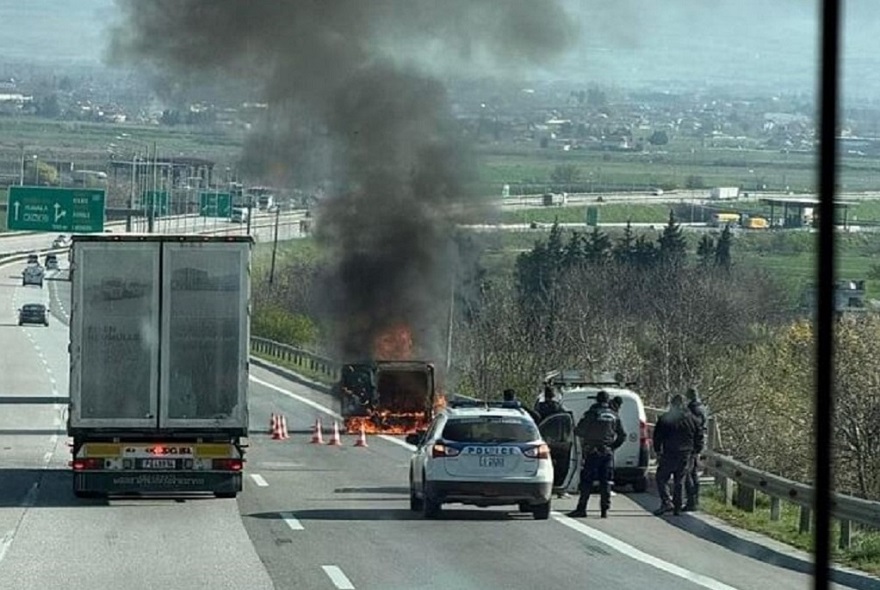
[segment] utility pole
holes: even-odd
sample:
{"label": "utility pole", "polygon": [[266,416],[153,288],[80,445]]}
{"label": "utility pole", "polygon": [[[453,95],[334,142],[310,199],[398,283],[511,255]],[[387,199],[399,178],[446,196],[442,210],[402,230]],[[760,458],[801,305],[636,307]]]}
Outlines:
{"label": "utility pole", "polygon": [[[274,229],[274,236],[269,279],[269,284],[273,284],[275,268],[278,239],[280,215],[280,206],[276,210]],[[250,215],[247,220],[250,224]]]}
{"label": "utility pole", "polygon": [[20,151],[20,174],[19,185],[23,186],[24,177],[25,161],[25,146],[24,142],[19,143]]}
{"label": "utility pole", "polygon": [[446,362],[446,374],[448,375],[451,367],[452,357],[453,332],[454,320],[455,287],[455,273],[452,271],[450,279],[450,292],[449,309],[447,333]]}

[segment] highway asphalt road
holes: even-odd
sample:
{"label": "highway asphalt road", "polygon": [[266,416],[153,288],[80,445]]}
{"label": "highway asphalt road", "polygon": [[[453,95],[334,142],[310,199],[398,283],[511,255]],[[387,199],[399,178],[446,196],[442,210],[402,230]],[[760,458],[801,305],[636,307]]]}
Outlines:
{"label": "highway asphalt road", "polygon": [[[5,405],[0,413],[0,589],[26,588],[105,589],[115,588],[308,589],[513,589],[582,587],[621,590],[760,590],[800,590],[810,587],[809,575],[760,562],[686,532],[678,523],[694,517],[655,518],[648,511],[657,501],[649,495],[616,495],[609,520],[571,520],[560,513],[572,509],[575,498],[554,501],[557,512],[547,522],[501,508],[479,509],[450,505],[439,520],[429,522],[408,510],[407,474],[410,448],[397,437],[371,436],[368,449],[353,447],[354,437],[343,435],[343,447],[309,444],[311,425],[321,416],[328,436],[334,417],[329,398],[254,365],[251,386],[251,435],[244,491],[236,501],[210,498],[78,500],[72,496],[61,408],[50,405]],[[19,266],[0,267],[0,386],[3,395],[65,395],[67,387],[66,320],[69,309],[69,283],[49,280],[45,289],[20,287]],[[49,327],[17,327],[13,310],[29,301],[48,301],[53,311]],[[291,437],[285,441],[272,440],[267,432],[272,411],[285,415]]]}
{"label": "highway asphalt road", "polygon": [[[176,216],[156,220],[154,227],[155,233],[185,233],[210,232],[234,235],[246,233],[247,224],[233,223],[223,219],[188,216]],[[24,233],[0,234],[0,253],[26,252],[49,249],[58,232],[46,232],[44,233]],[[299,236],[299,221],[304,215],[304,211],[282,212],[279,222],[279,239],[288,239]],[[252,233],[257,233],[258,241],[270,241],[274,230],[274,214],[260,213],[252,218]],[[125,222],[111,222],[105,226],[113,233],[124,233]],[[133,232],[146,232],[146,226],[141,219],[133,228]]]}

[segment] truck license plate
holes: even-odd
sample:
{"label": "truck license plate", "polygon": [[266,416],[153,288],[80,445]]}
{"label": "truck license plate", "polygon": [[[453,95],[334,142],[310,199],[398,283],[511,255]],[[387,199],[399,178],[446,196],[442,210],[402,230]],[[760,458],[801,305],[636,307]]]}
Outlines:
{"label": "truck license plate", "polygon": [[141,461],[140,468],[145,469],[175,469],[176,463],[174,459],[143,459]]}

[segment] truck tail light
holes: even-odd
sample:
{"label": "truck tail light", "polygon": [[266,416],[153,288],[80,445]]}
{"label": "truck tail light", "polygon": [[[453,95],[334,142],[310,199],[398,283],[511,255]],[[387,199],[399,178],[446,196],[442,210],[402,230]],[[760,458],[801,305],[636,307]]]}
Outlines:
{"label": "truck tail light", "polygon": [[103,459],[99,458],[85,458],[72,461],[72,467],[74,471],[93,470],[97,470],[103,468]]}
{"label": "truck tail light", "polygon": [[542,459],[550,459],[550,450],[548,445],[544,443],[541,444],[527,449],[523,452],[524,456],[529,458]]}
{"label": "truck tail light", "polygon": [[240,459],[235,459],[225,458],[223,459],[213,459],[212,463],[212,467],[214,470],[229,471],[242,471],[243,467],[244,461]]}
{"label": "truck tail light", "polygon": [[460,450],[453,448],[447,446],[440,443],[435,443],[432,448],[432,458],[445,457],[454,457],[460,455]]}
{"label": "truck tail light", "polygon": [[640,420],[639,425],[639,437],[640,447],[646,447],[650,446],[650,439],[649,435],[648,426],[645,421]]}

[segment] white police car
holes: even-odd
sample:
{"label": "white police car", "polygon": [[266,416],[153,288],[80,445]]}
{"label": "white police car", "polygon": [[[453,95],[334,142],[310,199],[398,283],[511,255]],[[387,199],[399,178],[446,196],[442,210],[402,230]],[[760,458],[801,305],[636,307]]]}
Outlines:
{"label": "white police car", "polygon": [[438,517],[443,503],[460,503],[484,507],[500,505],[517,505],[520,511],[533,513],[535,520],[549,518],[554,482],[554,473],[550,450],[533,419],[515,402],[452,402],[438,414],[426,432],[407,436],[407,441],[417,447],[410,464],[410,506],[412,511],[421,511],[427,519]]}

